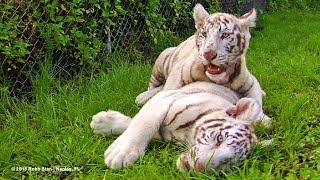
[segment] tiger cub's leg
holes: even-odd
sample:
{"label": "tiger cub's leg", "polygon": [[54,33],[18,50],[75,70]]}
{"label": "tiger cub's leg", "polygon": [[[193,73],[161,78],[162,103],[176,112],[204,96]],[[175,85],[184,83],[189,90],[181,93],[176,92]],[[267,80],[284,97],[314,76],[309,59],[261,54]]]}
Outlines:
{"label": "tiger cub's leg", "polygon": [[263,110],[262,106],[263,107],[262,99],[265,94],[266,93],[262,90],[260,85],[257,79],[252,75],[251,74],[251,78],[252,84],[249,89],[246,89],[246,86],[247,86],[251,83],[249,82],[246,84],[248,85],[243,85],[244,90],[242,89],[241,88],[240,93],[242,93],[247,97],[255,99],[260,105],[261,107],[261,112],[256,122],[263,122],[261,123],[265,126],[263,127],[270,128],[271,126],[271,118],[264,114]]}
{"label": "tiger cub's leg", "polygon": [[137,96],[135,102],[138,106],[142,106],[154,96],[154,95],[163,90],[163,85],[160,86],[149,90],[148,90],[142,93]]}
{"label": "tiger cub's leg", "polygon": [[90,125],[93,130],[95,134],[99,134],[107,136],[114,135],[119,135],[123,133],[127,128],[131,122],[131,118],[122,114],[122,113],[115,111],[110,110],[108,111],[102,111],[93,116]]}
{"label": "tiger cub's leg", "polygon": [[166,77],[168,77],[168,75],[173,65],[173,60],[171,57],[173,53],[176,48],[175,47],[171,47],[166,49],[160,54],[155,63],[153,67],[151,76],[150,78],[148,90],[140,94],[136,97],[135,103],[140,106],[144,105],[147,101],[153,97],[154,95],[163,90],[163,87],[166,81]]}
{"label": "tiger cub's leg", "polygon": [[128,127],[108,148],[105,152],[104,156],[105,158],[105,163],[108,167],[118,169],[116,168],[121,168],[131,164],[138,159],[144,155],[146,148],[150,141],[157,133],[168,112],[170,106],[175,98],[176,99],[179,94],[176,94],[172,91],[164,91],[159,93],[147,102],[141,109],[138,114],[135,115]]}

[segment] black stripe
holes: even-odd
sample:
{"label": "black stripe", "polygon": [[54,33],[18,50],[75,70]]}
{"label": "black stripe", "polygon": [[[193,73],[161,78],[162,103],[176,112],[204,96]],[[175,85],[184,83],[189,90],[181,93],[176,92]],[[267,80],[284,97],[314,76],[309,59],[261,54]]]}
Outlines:
{"label": "black stripe", "polygon": [[238,139],[238,137],[233,135],[228,135],[231,137],[235,139]]}
{"label": "black stripe", "polygon": [[189,127],[189,126],[194,124],[195,123],[197,119],[190,121],[182,125],[181,125],[177,128],[175,129],[178,130]]}
{"label": "black stripe", "polygon": [[229,83],[232,84],[235,79],[235,78],[239,76],[241,72],[241,59],[240,62],[238,62],[235,64],[234,71],[230,76],[229,79]]}
{"label": "black stripe", "polygon": [[[164,124],[161,124],[158,131],[161,139],[163,141],[167,141],[166,137],[165,139],[164,128]],[[180,99],[178,98],[174,98],[176,99],[172,99],[174,100],[169,104],[168,111],[167,110],[165,117],[164,115],[164,120],[166,119],[168,114],[169,110],[176,100]],[[170,96],[174,94],[174,91],[173,93],[171,93],[167,96],[163,98],[165,98]],[[171,133],[173,132],[169,132],[171,137],[175,136]]]}
{"label": "black stripe", "polygon": [[236,132],[235,134],[240,137],[242,137],[244,136],[240,133]]}
{"label": "black stripe", "polygon": [[204,132],[202,135],[202,140],[206,135]]}
{"label": "black stripe", "polygon": [[195,64],[194,62],[193,66],[190,67],[190,73],[189,71],[191,82],[194,82],[195,80],[192,74],[192,70]]}
{"label": "black stripe", "polygon": [[171,51],[169,54],[168,54],[164,57],[163,68],[163,72],[161,73],[167,72],[165,73],[169,74],[169,71],[171,63],[169,63],[173,60],[171,59],[170,59],[173,54]]}
{"label": "black stripe", "polygon": [[[236,140],[232,140],[232,142],[227,144],[227,145],[231,145],[236,143],[237,141]],[[232,145],[232,147],[233,147],[233,146]]]}
{"label": "black stripe", "polygon": [[244,145],[243,149],[247,149],[248,147],[247,143],[245,144]]}
{"label": "black stripe", "polygon": [[159,134],[162,141],[166,142],[166,140],[164,136],[164,129],[163,125],[160,125],[160,127],[158,131]]}
{"label": "black stripe", "polygon": [[244,135],[249,138],[250,141],[252,139],[252,135],[250,134],[246,134]]}
{"label": "black stripe", "polygon": [[227,29],[227,25],[226,22],[222,21],[221,20],[221,24],[222,22]]}
{"label": "black stripe", "polygon": [[233,33],[236,29],[237,31],[237,25],[234,25],[233,29]]}
{"label": "black stripe", "polygon": [[229,125],[227,126],[219,129],[222,130],[220,131],[232,128],[234,126]]}
{"label": "black stripe", "polygon": [[236,34],[237,40],[237,47],[241,48],[241,45],[240,47],[241,43],[241,37],[240,33],[238,33]]}
{"label": "black stripe", "polygon": [[245,141],[246,140],[242,140],[240,142],[239,140],[236,144],[239,146],[242,146]]}
{"label": "black stripe", "polygon": [[235,45],[231,45],[229,49],[228,50],[229,53],[231,53],[235,47]]}
{"label": "black stripe", "polygon": [[154,87],[158,87],[164,83],[165,79],[164,77],[160,75],[156,76],[153,74],[152,75],[150,79],[149,84],[150,85],[152,85]]}
{"label": "black stripe", "polygon": [[[175,129],[177,130],[185,128],[193,124],[198,120],[201,119],[201,118],[209,113],[210,113],[216,109],[210,109],[206,111],[199,114],[195,119],[188,122],[182,125],[181,125],[177,128]],[[204,104],[202,103],[200,104],[196,104],[199,105]],[[172,120],[171,122],[168,124],[171,124]],[[185,111],[187,109],[186,107]],[[194,106],[196,105],[191,105]],[[183,112],[179,113],[180,114]]]}
{"label": "black stripe", "polygon": [[[171,107],[174,103],[176,100],[181,99],[179,98],[181,95],[192,94],[190,93],[182,93],[184,94],[180,94],[178,97],[177,99],[177,97],[173,99],[171,103],[170,103],[165,116],[164,117],[164,121],[166,119],[169,111],[170,108],[171,110]],[[174,92],[173,92],[168,95],[162,98],[165,98],[170,96],[176,93]]]}
{"label": "black stripe", "polygon": [[244,90],[238,91],[242,94],[244,95],[242,96],[246,96],[247,94],[252,88],[254,84],[254,82],[252,82],[250,86],[248,86],[250,87]]}
{"label": "black stripe", "polygon": [[218,127],[224,125],[222,123],[218,123],[218,124],[211,125],[206,127],[206,129],[209,129]]}
{"label": "black stripe", "polygon": [[[200,106],[205,103],[206,103],[205,101],[204,103],[194,104],[190,104],[186,105],[186,107],[180,111],[176,113],[174,117],[173,117],[169,123],[165,124],[167,126],[171,124],[172,122],[176,120],[177,116],[184,112],[186,110],[190,108],[191,107],[196,106]],[[197,118],[203,114],[203,113],[202,113],[198,115]],[[204,112],[204,113],[208,112],[206,110],[206,112]],[[208,111],[209,112],[210,112],[212,111]]]}
{"label": "black stripe", "polygon": [[187,104],[186,108],[176,113],[174,117],[173,117],[169,123],[168,123],[164,125],[168,126],[175,120],[177,116],[184,112],[189,106]]}
{"label": "black stripe", "polygon": [[200,44],[199,39],[200,37],[199,36],[200,32],[198,30],[195,35],[196,40],[195,38],[196,41],[196,45],[199,51],[200,46],[199,42]]}
{"label": "black stripe", "polygon": [[244,39],[242,43],[241,50],[240,49],[240,53],[241,55],[244,51],[246,42],[245,39]]}
{"label": "black stripe", "polygon": [[240,91],[246,83],[243,83],[241,86],[236,89],[235,90],[235,91],[240,92]]}
{"label": "black stripe", "polygon": [[188,169],[186,170],[191,170],[192,167],[191,167],[189,163],[186,159],[186,156],[183,156],[183,159],[181,159],[182,163],[185,167],[186,168]]}
{"label": "black stripe", "polygon": [[197,138],[197,142],[201,144],[206,144],[202,142],[201,139]]}
{"label": "black stripe", "polygon": [[204,121],[202,125],[207,124],[211,122],[217,121],[224,122],[227,120],[223,119],[210,119],[205,121]]}

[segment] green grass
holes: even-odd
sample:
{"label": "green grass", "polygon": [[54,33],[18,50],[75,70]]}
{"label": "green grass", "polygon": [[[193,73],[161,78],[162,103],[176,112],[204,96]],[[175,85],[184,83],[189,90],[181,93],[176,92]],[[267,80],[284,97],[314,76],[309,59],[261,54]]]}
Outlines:
{"label": "green grass", "polygon": [[[320,66],[320,14],[312,12],[284,11],[276,13],[271,13],[261,17],[261,25],[265,28],[260,32],[254,32],[248,56],[248,65],[250,69],[260,82],[267,95],[264,99],[264,107],[267,114],[273,117],[273,126],[270,131],[257,126],[257,135],[261,138],[274,138],[275,146],[267,148],[257,147],[244,164],[229,171],[209,175],[192,173],[184,175],[176,170],[175,162],[182,149],[173,143],[166,144],[158,141],[152,141],[147,150],[145,157],[133,165],[121,170],[111,170],[104,167],[103,153],[115,138],[106,138],[94,135],[89,126],[92,115],[102,110],[109,109],[117,110],[131,116],[138,112],[139,108],[134,103],[135,97],[147,88],[147,84],[151,70],[151,65],[138,63],[134,64],[124,63],[112,67],[95,77],[75,77],[72,81],[62,84],[59,80],[52,77],[49,64],[44,65],[42,73],[38,74],[33,81],[33,89],[34,101],[29,102],[4,96],[1,100],[0,113],[0,175],[4,178],[26,178],[31,179],[47,177],[49,179],[75,178],[98,179],[172,179],[176,178],[185,179],[191,178],[198,179],[210,178],[245,179],[280,179],[284,178],[293,179],[299,178],[306,179],[320,179]],[[19,171],[12,171],[11,167],[55,167],[53,166],[79,167],[80,171],[69,172]],[[122,62],[126,60],[118,58]]]}

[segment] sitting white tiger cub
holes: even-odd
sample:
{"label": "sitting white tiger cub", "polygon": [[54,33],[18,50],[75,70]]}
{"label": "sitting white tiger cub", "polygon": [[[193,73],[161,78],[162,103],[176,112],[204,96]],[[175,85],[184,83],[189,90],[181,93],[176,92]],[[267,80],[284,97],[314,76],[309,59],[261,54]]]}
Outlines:
{"label": "sitting white tiger cub", "polygon": [[[150,98],[160,91],[165,90],[178,89],[189,83],[197,81],[205,81],[217,83],[226,86],[239,93],[243,97],[249,97],[255,99],[262,106],[262,100],[263,92],[258,81],[249,71],[246,66],[246,54],[251,36],[249,30],[250,27],[254,27],[257,16],[255,9],[238,18],[230,14],[222,13],[215,13],[210,15],[200,4],[195,5],[193,17],[195,21],[196,33],[178,46],[174,47],[168,48],[161,53],[155,63],[147,91],[140,94],[136,99],[136,104],[141,105],[145,104]],[[269,125],[269,118],[261,112],[260,117],[265,125]]]}
{"label": "sitting white tiger cub", "polygon": [[185,86],[177,90],[169,90],[160,92],[150,99],[135,116],[131,118],[115,111],[102,111],[93,116],[91,126],[95,133],[104,135],[121,134],[109,147],[105,152],[104,156],[106,165],[111,168],[121,168],[131,164],[144,155],[146,148],[152,137],[161,139],[165,141],[173,139],[176,139],[188,144],[191,149],[181,155],[177,162],[178,168],[183,171],[193,169],[201,172],[228,166],[234,162],[239,163],[244,159],[256,144],[257,140],[252,127],[252,123],[261,113],[261,108],[259,103],[255,100],[251,98],[245,98],[239,99],[238,94],[226,87],[212,83],[206,82],[196,82]]}

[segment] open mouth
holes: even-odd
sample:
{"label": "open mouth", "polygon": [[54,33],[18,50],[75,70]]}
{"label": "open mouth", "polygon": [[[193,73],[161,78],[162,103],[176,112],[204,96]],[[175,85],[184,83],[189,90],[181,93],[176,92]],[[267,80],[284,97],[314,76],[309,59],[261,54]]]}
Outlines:
{"label": "open mouth", "polygon": [[215,65],[211,63],[210,63],[207,69],[207,72],[213,75],[217,75],[222,73],[223,71],[223,67]]}

